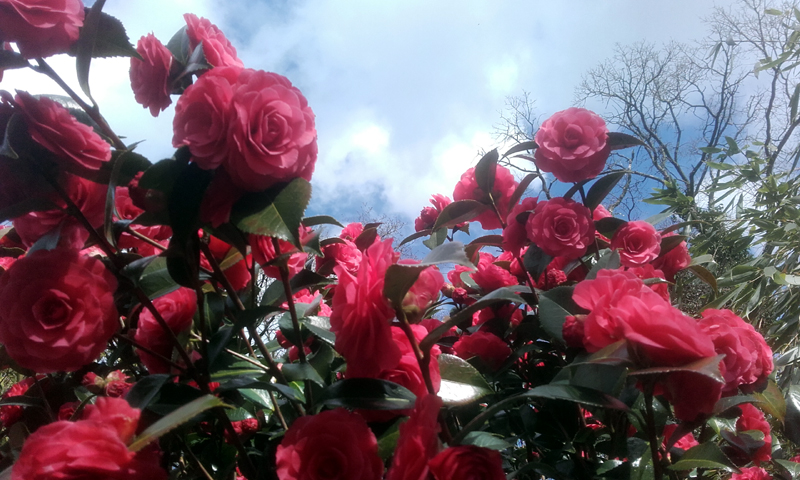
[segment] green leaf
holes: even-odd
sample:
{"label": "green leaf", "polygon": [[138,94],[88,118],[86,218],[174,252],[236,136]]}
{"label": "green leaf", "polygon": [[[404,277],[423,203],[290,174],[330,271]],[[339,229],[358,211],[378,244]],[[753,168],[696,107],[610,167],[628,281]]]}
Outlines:
{"label": "green leaf", "polygon": [[536,173],[532,173],[525,176],[519,184],[510,198],[509,203],[509,214],[517,204],[524,194],[532,181],[537,178],[541,178],[541,175]]}
{"label": "green leaf", "polygon": [[534,281],[538,281],[542,273],[544,273],[547,267],[553,259],[553,257],[547,254],[536,245],[531,243],[523,257],[523,263],[524,267],[531,275]]}
{"label": "green leaf", "polygon": [[369,224],[365,226],[362,232],[354,241],[359,250],[365,250],[375,242],[375,240],[379,238],[377,227],[381,224],[377,223],[375,224]]}
{"label": "green leaf", "polygon": [[625,172],[615,172],[604,175],[596,181],[589,190],[586,195],[585,205],[592,213],[599,204],[607,197],[625,175],[629,174]]}
{"label": "green leaf", "polygon": [[420,238],[431,235],[432,231],[430,229],[426,229],[415,233],[405,238],[399,243],[398,247],[417,239]]}
{"label": "green leaf", "polygon": [[397,421],[386,431],[378,439],[378,453],[381,459],[385,462],[389,460],[394,455],[398,439],[399,439],[399,425],[403,423],[403,419]]}
{"label": "green leaf", "polygon": [[786,406],[786,414],[784,420],[784,432],[787,438],[796,444],[800,444],[800,385],[790,385],[786,392],[785,400]]}
{"label": "green leaf", "polygon": [[80,35],[76,43],[76,71],[79,85],[83,91],[89,98],[94,105],[97,105],[91,94],[89,84],[89,74],[91,62],[93,56],[95,43],[97,38],[101,19],[102,9],[106,0],[96,0],[92,7],[87,9],[83,26],[80,31]]}
{"label": "green leaf", "polygon": [[411,391],[400,385],[386,380],[369,378],[353,378],[338,381],[324,389],[321,397],[320,403],[332,408],[341,407],[352,409],[392,410],[413,409],[416,397]]}
{"label": "green leaf", "polygon": [[710,286],[711,286],[715,293],[716,294],[718,290],[716,279],[710,271],[704,267],[700,265],[691,265],[685,268],[691,272],[701,280]]}
{"label": "green leaf", "polygon": [[708,442],[703,444],[695,446],[686,451],[678,462],[668,467],[671,470],[692,470],[696,468],[719,469],[724,469],[729,471],[740,472],[735,465],[722,451],[719,446],[712,442]]}
{"label": "green leaf", "polygon": [[209,409],[217,407],[227,406],[223,401],[216,397],[211,395],[205,395],[189,403],[182,406],[159,420],[149,427],[138,436],[134,440],[127,449],[132,452],[137,452],[149,444],[175,428],[189,421],[201,413]]}
{"label": "green leaf", "polygon": [[[245,390],[266,390],[279,393],[289,399],[298,402],[304,402],[305,400],[299,392],[289,386],[277,383],[266,382],[249,377],[238,377],[220,384],[217,391],[221,392],[235,390],[242,392]],[[266,405],[272,409],[271,401]]]}
{"label": "green leaf", "polygon": [[497,162],[499,157],[497,149],[493,149],[482,157],[476,166],[474,172],[476,181],[480,189],[487,193],[491,193],[493,189],[496,173]]}
{"label": "green leaf", "polygon": [[671,217],[673,214],[672,209],[668,209],[664,211],[652,216],[644,220],[654,226],[663,221]]}
{"label": "green leaf", "polygon": [[702,359],[683,366],[673,367],[654,367],[633,371],[628,374],[632,376],[657,375],[674,372],[687,372],[694,373],[706,376],[720,383],[725,383],[724,378],[720,372],[719,367],[720,361],[724,358],[724,354],[714,356]]}
{"label": "green leaf", "polygon": [[299,229],[303,214],[311,198],[312,188],[309,182],[301,178],[297,178],[285,186],[273,188],[261,193],[248,195],[235,204],[232,214],[232,223],[245,232],[254,234],[274,237],[292,242],[298,249],[302,248],[299,238]]}
{"label": "green leaf", "polygon": [[447,228],[440,228],[437,230],[433,231],[429,239],[422,242],[427,247],[432,250],[441,245],[442,245],[447,238]]}
{"label": "green leaf", "polygon": [[780,466],[788,472],[792,479],[800,478],[800,463],[794,462],[793,461],[777,459],[773,458],[773,462]]}
{"label": "green leaf", "polygon": [[302,220],[302,224],[307,227],[311,227],[319,225],[333,225],[338,226],[344,228],[344,225],[343,225],[333,217],[325,215],[316,215],[318,216],[307,217]]}
{"label": "green leaf", "polygon": [[733,407],[746,403],[754,403],[757,401],[756,397],[749,395],[735,395],[737,396],[725,397],[721,398],[715,405],[713,411],[713,415],[718,415],[728,410]]}
{"label": "green leaf", "polygon": [[292,381],[309,380],[321,386],[325,387],[325,382],[316,370],[309,363],[293,363],[291,364],[287,363],[282,366],[281,371],[290,382]]}
{"label": "green leaf", "polygon": [[25,395],[18,395],[5,398],[0,400],[0,406],[13,406],[32,407],[45,408],[45,403],[41,398],[37,397],[32,397]]}
{"label": "green leaf", "polygon": [[761,392],[757,392],[752,394],[757,400],[756,404],[761,410],[782,422],[785,421],[787,410],[787,404],[782,392],[774,380],[769,380],[766,389]]}
{"label": "green leaf", "polygon": [[600,270],[606,269],[617,270],[620,266],[620,261],[619,252],[610,250],[600,257],[600,258],[587,275],[586,279],[595,279]]}
{"label": "green leaf", "polygon": [[465,445],[472,445],[480,447],[487,448],[494,450],[501,451],[514,446],[502,439],[502,437],[496,434],[484,431],[472,431],[466,435],[460,444]]}
{"label": "green leaf", "polygon": [[565,319],[569,314],[565,309],[552,300],[544,296],[539,296],[538,312],[539,322],[543,330],[553,338],[563,343],[563,326]]}
{"label": "green leaf", "polygon": [[151,374],[137,381],[126,395],[126,399],[131,406],[142,410],[146,408],[158,394],[163,385],[169,381],[171,375],[163,374]]}
{"label": "green leaf", "polygon": [[683,235],[675,235],[669,236],[662,237],[660,246],[661,250],[660,256],[663,256],[671,250],[679,245],[687,239],[687,236]]}
{"label": "green leaf", "polygon": [[521,152],[530,150],[534,150],[538,147],[535,141],[531,140],[531,141],[522,142],[509,149],[503,156],[507,157],[513,154]]}
{"label": "green leaf", "polygon": [[457,356],[446,354],[441,354],[438,361],[442,380],[439,395],[445,404],[450,406],[467,404],[493,392],[491,388],[482,375],[470,364]]}
{"label": "green leaf", "polygon": [[462,200],[453,202],[445,207],[439,215],[432,229],[434,232],[441,228],[451,228],[460,223],[471,221],[490,208],[488,206],[475,200]]}
{"label": "green leaf", "polygon": [[797,117],[798,107],[798,101],[800,98],[800,83],[795,88],[790,101],[790,122],[794,122]]}
{"label": "green leaf", "polygon": [[624,220],[613,217],[607,217],[594,222],[595,226],[597,232],[602,234],[609,238],[612,238],[615,232],[620,228],[628,223]]}
{"label": "green leaf", "polygon": [[136,260],[123,268],[121,273],[132,281],[135,285],[142,289],[151,300],[177,290],[179,286],[172,278],[167,270],[166,258],[162,257],[151,256]]}
{"label": "green leaf", "polygon": [[21,68],[25,68],[29,66],[28,60],[18,53],[12,51],[4,50],[0,50],[0,69],[4,70]]}
{"label": "green leaf", "polygon": [[[475,253],[484,246],[492,246],[501,247],[503,240],[502,235],[485,235],[474,240],[468,244],[465,248],[466,255],[469,260],[475,258]],[[470,264],[465,266],[473,267],[474,265]]]}
{"label": "green leaf", "polygon": [[609,132],[608,137],[607,144],[612,151],[615,150],[628,148],[636,146],[647,146],[644,142],[636,137],[628,134],[617,132]]}
{"label": "green leaf", "polygon": [[565,400],[585,405],[601,407],[627,411],[629,407],[617,399],[599,391],[590,388],[568,385],[542,385],[534,388],[523,394],[524,397],[549,399],[558,400]]}

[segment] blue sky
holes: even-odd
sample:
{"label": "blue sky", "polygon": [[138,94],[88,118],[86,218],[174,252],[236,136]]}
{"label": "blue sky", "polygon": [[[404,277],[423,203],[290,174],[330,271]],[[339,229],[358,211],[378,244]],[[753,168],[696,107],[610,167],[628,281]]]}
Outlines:
{"label": "blue sky", "polygon": [[[712,13],[713,1],[588,0],[534,1],[446,0],[408,0],[391,2],[371,0],[226,1],[192,0],[109,0],[104,10],[122,19],[134,43],[143,35],[152,31],[165,43],[183,24],[183,13],[191,12],[217,23],[235,45],[246,66],[283,73],[304,92],[316,114],[320,153],[314,178],[313,211],[332,213],[344,221],[353,220],[362,203],[374,205],[377,212],[400,216],[410,224],[433,192],[450,195],[461,173],[478,160],[480,152],[498,145],[492,134],[507,96],[529,91],[542,118],[573,105],[575,89],[583,72],[613,54],[614,44],[647,40],[655,43],[698,40],[706,32],[702,18]],[[124,58],[94,61],[91,78],[92,92],[112,127],[129,142],[145,140],[137,149],[153,160],[171,156],[171,108],[155,120],[133,100]],[[9,90],[20,88],[35,93],[57,93],[57,86],[28,72],[8,71],[0,87]],[[50,63],[74,86],[74,59],[54,58]]]}

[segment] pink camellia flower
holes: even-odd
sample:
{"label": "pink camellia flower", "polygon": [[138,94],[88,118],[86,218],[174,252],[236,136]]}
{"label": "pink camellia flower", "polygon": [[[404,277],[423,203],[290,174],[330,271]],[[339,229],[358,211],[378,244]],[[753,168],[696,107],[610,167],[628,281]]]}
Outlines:
{"label": "pink camellia flower", "polygon": [[598,221],[604,218],[612,217],[612,214],[601,204],[594,209],[592,217],[594,221]]}
{"label": "pink camellia flower", "polygon": [[336,336],[335,349],[347,360],[347,376],[376,378],[382,371],[394,368],[400,362],[401,352],[393,340],[390,321],[394,316],[394,312],[383,294],[384,278],[388,267],[397,262],[397,254],[393,251],[391,239],[381,242],[377,242],[366,250],[357,273],[353,275],[339,265],[333,269],[339,280],[332,301],[331,330]]}
{"label": "pink camellia flower", "polygon": [[[0,406],[0,425],[3,428],[8,429],[22,417],[24,407],[20,405],[7,405],[3,406]],[[27,377],[11,386],[2,396],[3,400],[14,397],[24,395],[34,383],[34,378]]]}
{"label": "pink camellia flower", "polygon": [[202,17],[198,18],[196,15],[187,13],[183,16],[186,22],[186,32],[189,38],[189,47],[191,52],[202,42],[203,46],[203,52],[207,62],[213,67],[223,67],[227,66],[244,67],[243,63],[237,56],[236,49],[232,46],[230,42],[218,28],[208,20]]}
{"label": "pink camellia flower", "polygon": [[301,417],[295,420],[287,431],[276,451],[276,473],[279,480],[380,480],[383,473],[383,463],[378,454],[378,446],[376,438],[363,419],[357,414],[339,408],[312,415]]}
{"label": "pink camellia flower", "polygon": [[764,435],[764,444],[752,453],[752,460],[757,466],[762,462],[768,462],[771,458],[771,428],[764,415],[759,409],[750,404],[742,404],[738,406],[742,411],[742,414],[736,422],[736,428],[737,432],[743,432],[753,430],[761,431]]}
{"label": "pink camellia flower", "polygon": [[354,222],[349,224],[344,227],[340,233],[339,238],[346,240],[355,241],[363,232],[364,228],[362,224],[358,222]]}
{"label": "pink camellia flower", "polygon": [[[421,271],[418,278],[406,294],[402,303],[402,307],[407,316],[408,320],[413,323],[421,321],[425,312],[439,297],[441,289],[444,284],[444,279],[437,266],[431,266]],[[418,261],[406,260],[399,262],[405,264],[419,263]]]}
{"label": "pink camellia flower", "polygon": [[229,155],[231,148],[228,144],[229,125],[232,121],[231,103],[233,96],[234,85],[238,80],[240,69],[236,67],[217,67],[205,73],[181,95],[176,104],[173,122],[173,147],[187,145],[192,155],[192,160],[202,169],[211,170],[220,166]]}
{"label": "pink camellia flower", "polygon": [[[61,208],[50,210],[31,212],[16,218],[12,222],[16,231],[25,246],[29,247],[42,237],[60,226],[60,237],[58,245],[75,249],[79,249],[83,247],[90,234],[77,219],[65,212],[66,203],[59,199],[53,202]],[[72,201],[95,229],[103,224],[105,201],[107,187],[103,185],[72,175],[67,175],[63,182],[63,186]]]}
{"label": "pink camellia flower", "polygon": [[[110,145],[103,140],[90,126],[80,123],[68,110],[56,102],[46,97],[37,98],[24,91],[17,91],[14,102],[18,110],[24,117],[30,134],[34,141],[55,154],[62,168],[68,170],[99,170],[111,157]],[[11,103],[10,94],[2,92],[3,99],[7,102]]]}
{"label": "pink camellia flower", "polygon": [[650,262],[658,257],[661,249],[660,244],[661,240],[661,236],[650,223],[643,221],[632,221],[616,231],[611,241],[611,250],[619,250],[621,265],[631,267],[643,265]]}
{"label": "pink camellia flower", "polygon": [[61,371],[74,371],[96,359],[105,348],[109,339],[119,329],[118,316],[113,297],[117,284],[116,279],[99,260],[81,255],[75,250],[58,248],[53,250],[39,250],[15,262],[0,278],[0,302],[4,307],[0,311],[0,341],[6,348],[9,355],[21,366],[42,373]]}
{"label": "pink camellia flower", "polygon": [[135,100],[145,108],[149,108],[151,115],[157,117],[159,112],[163,111],[171,104],[169,78],[170,70],[173,60],[172,53],[151,33],[139,39],[136,50],[143,59],[132,57],[130,64],[130,78]]}
{"label": "pink camellia flower", "polygon": [[43,426],[27,438],[11,473],[11,480],[29,480],[101,479],[132,480],[147,479],[164,480],[168,478],[167,472],[160,467],[160,451],[155,448],[146,448],[135,453],[128,450],[127,445],[131,440],[138,425],[140,411],[129,406],[125,400],[114,398],[99,398],[96,405],[87,405],[82,419],[74,422],[62,420]]}
{"label": "pink camellia flower", "polygon": [[447,273],[448,280],[455,288],[459,288],[463,289],[468,293],[476,293],[475,289],[464,283],[462,276],[463,273],[471,273],[476,269],[456,264],[453,269]]}
{"label": "pink camellia flower", "polygon": [[573,107],[555,114],[543,122],[534,139],[538,146],[534,154],[535,164],[543,171],[552,173],[561,182],[578,182],[596,177],[602,170],[610,153],[610,148],[608,144],[608,130],[603,119],[593,112],[585,109]]}
{"label": "pink camellia flower", "polygon": [[585,334],[584,329],[584,320],[575,316],[567,316],[562,326],[562,336],[567,346],[573,348],[586,348],[584,344],[584,338]]}
{"label": "pink camellia flower", "polygon": [[439,447],[438,434],[439,430],[438,415],[443,403],[437,395],[425,394],[417,397],[416,403],[408,421],[400,425],[397,445],[386,480],[417,480],[427,478],[429,470],[428,463],[438,452]]}
{"label": "pink camellia flower", "polygon": [[[676,273],[690,265],[691,259],[686,242],[684,241],[678,245],[651,262],[654,267],[663,271],[667,280],[674,282]],[[669,232],[661,237],[667,237],[675,235],[675,232]]]}
{"label": "pink camellia flower", "polygon": [[481,252],[478,264],[475,272],[471,274],[471,278],[480,286],[484,293],[488,293],[503,287],[519,284],[517,278],[506,269],[495,264],[496,258],[492,255],[485,252]]}
{"label": "pink camellia flower", "polygon": [[429,461],[430,472],[435,480],[469,480],[473,479],[490,480],[504,480],[506,476],[502,468],[502,458],[498,451],[472,445],[460,445],[445,449]]}
{"label": "pink camellia flower", "polygon": [[529,239],[548,255],[555,257],[562,256],[572,260],[585,254],[588,248],[594,241],[595,228],[591,218],[591,211],[581,204],[561,197],[557,197],[547,201],[539,202],[533,214],[528,217],[526,228]]}
{"label": "pink camellia flower", "polygon": [[[417,232],[428,229],[432,229],[439,215],[446,206],[453,202],[448,197],[440,194],[434,194],[430,200],[432,207],[424,207],[421,212],[419,217],[415,221],[415,231]],[[461,223],[455,227],[463,227],[466,223]]]}
{"label": "pink camellia flower", "polygon": [[512,353],[510,348],[504,341],[493,334],[481,330],[468,335],[462,336],[453,346],[457,356],[464,359],[468,359],[476,356],[485,362],[488,366],[494,370],[500,367],[503,363]]}
{"label": "pink camellia flower", "polygon": [[26,58],[48,57],[55,54],[67,52],[69,48],[78,38],[85,16],[83,3],[79,0],[0,0],[0,41],[15,42],[21,54]]}
{"label": "pink camellia flower", "polygon": [[506,252],[518,251],[524,247],[528,241],[526,227],[526,221],[520,221],[519,216],[523,213],[528,211],[532,212],[535,208],[538,200],[534,197],[528,197],[523,199],[519,204],[513,207],[506,220],[506,225],[502,234],[503,238],[502,247]]}
{"label": "pink camellia flower", "polygon": [[[651,264],[646,264],[642,266],[628,268],[628,270],[642,280],[655,279],[660,279],[665,280],[666,278],[663,272],[654,268]],[[668,284],[662,282],[660,283],[652,283],[648,285],[651,289],[657,293],[669,303],[670,300]]]}
{"label": "pink camellia flower", "polygon": [[740,473],[733,473],[729,480],[773,480],[773,477],[763,468],[755,466],[751,467],[740,468]]}
{"label": "pink camellia flower", "polygon": [[341,243],[330,243],[325,245],[320,249],[325,257],[317,257],[316,262],[316,269],[319,274],[327,276],[333,272],[334,267],[341,266],[350,273],[354,274],[358,270],[362,257],[362,253],[358,248],[355,243],[349,240],[341,240]]}
{"label": "pink camellia flower", "polygon": [[488,194],[490,193],[500,215],[504,215],[509,210],[511,197],[516,189],[517,183],[510,171],[506,167],[496,166],[495,177],[492,192],[484,192],[478,185],[475,175],[475,167],[469,168],[461,177],[455,188],[453,195],[454,200],[476,200],[488,206],[487,210],[472,221],[478,221],[485,230],[490,230],[502,228],[501,220],[493,208]]}
{"label": "pink camellia flower", "polygon": [[[307,289],[303,289],[294,294],[295,303],[306,304],[312,304],[318,301],[319,303],[319,309],[318,316],[330,317],[332,311],[330,307],[323,301],[319,292],[313,294]],[[286,303],[281,306],[288,309],[288,303]]]}
{"label": "pink camellia flower", "polygon": [[[172,331],[176,335],[189,329],[192,324],[192,319],[197,308],[197,297],[195,291],[187,288],[182,287],[175,291],[153,300],[154,305]],[[173,344],[168,335],[159,324],[149,309],[143,309],[139,316],[138,324],[134,338],[136,342],[168,359],[172,357]],[[145,366],[151,374],[160,373],[166,373],[170,372],[170,366],[160,358],[143,351],[139,351],[139,356]]]}
{"label": "pink camellia flower", "polygon": [[317,137],[314,114],[304,96],[286,77],[273,73],[247,69],[241,71],[235,89],[232,101],[232,119],[229,131],[229,145],[233,146],[225,167],[234,184],[248,191],[261,191],[279,182],[286,182],[299,177],[310,181],[317,157]]}
{"label": "pink camellia flower", "polygon": [[772,352],[761,334],[751,325],[729,310],[706,309],[702,313],[702,318],[698,323],[701,330],[712,339],[717,353],[726,355],[723,361],[725,365],[724,377],[726,382],[724,389],[724,395],[734,395],[738,390],[739,386],[752,384],[767,377],[773,370]]}
{"label": "pink camellia flower", "polygon": [[[678,448],[685,451],[699,444],[691,432],[687,432],[685,435],[678,439],[672,444],[672,448]],[[665,425],[663,432],[664,444],[670,441],[673,434],[678,427],[678,424]]]}

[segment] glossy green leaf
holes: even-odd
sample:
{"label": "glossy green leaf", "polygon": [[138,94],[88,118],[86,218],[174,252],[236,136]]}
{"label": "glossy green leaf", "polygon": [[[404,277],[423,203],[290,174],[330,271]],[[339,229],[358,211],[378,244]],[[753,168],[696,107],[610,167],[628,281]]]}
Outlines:
{"label": "glossy green leaf", "polygon": [[309,363],[293,363],[291,364],[287,363],[282,366],[281,370],[288,381],[294,381],[309,380],[321,386],[325,386],[325,382],[316,370]]}
{"label": "glossy green leaf", "polygon": [[608,137],[607,144],[612,151],[615,150],[628,148],[636,146],[647,146],[644,142],[638,138],[631,135],[619,132],[609,132]]}
{"label": "glossy green leaf", "polygon": [[628,410],[627,406],[619,400],[599,391],[589,388],[570,385],[551,384],[538,386],[524,393],[523,396],[533,398],[540,398],[558,400],[565,400],[585,405],[622,410]]}
{"label": "glossy green leaf", "polygon": [[422,243],[431,250],[432,250],[443,244],[447,238],[447,228],[439,228],[431,233],[430,237]]}
{"label": "glossy green leaf", "polygon": [[172,279],[167,270],[166,258],[162,257],[151,256],[136,260],[122,269],[122,274],[132,280],[134,284],[143,290],[143,291],[151,300],[172,292],[178,289],[179,285]]}
{"label": "glossy green leaf", "polygon": [[76,43],[76,72],[79,85],[83,91],[89,98],[93,104],[97,105],[91,94],[89,84],[89,72],[96,39],[98,34],[102,11],[106,0],[98,0],[86,11],[83,25],[80,31],[80,35]]}
{"label": "glossy green leaf", "polygon": [[432,231],[430,229],[425,229],[415,233],[405,238],[399,243],[398,247],[417,239],[431,235]]}
{"label": "glossy green leaf", "polygon": [[713,442],[708,442],[693,447],[685,452],[679,461],[668,467],[671,470],[692,470],[696,468],[717,469],[722,469],[737,472],[739,471],[733,462],[725,455],[717,444]]}
{"label": "glossy green leaf", "polygon": [[436,231],[441,228],[451,228],[460,223],[471,221],[490,208],[486,205],[475,200],[462,200],[455,201],[445,207],[439,215],[432,230]]}
{"label": "glossy green leaf", "polygon": [[442,353],[439,357],[439,366],[442,380],[439,395],[446,405],[463,405],[474,401],[493,392],[491,388],[484,378],[471,364],[456,356]]}
{"label": "glossy green leaf", "polygon": [[528,187],[533,180],[537,178],[542,178],[541,174],[532,173],[525,176],[520,182],[516,188],[509,201],[509,213],[517,204],[520,200],[526,191]]}
{"label": "glossy green leaf", "polygon": [[302,224],[307,227],[311,227],[319,225],[333,225],[338,226],[344,228],[344,226],[337,220],[334,217],[326,215],[316,215],[318,216],[307,217],[302,220]]}
{"label": "glossy green leaf", "polygon": [[354,378],[338,381],[325,388],[319,401],[320,403],[332,408],[341,407],[352,409],[393,410],[409,409],[414,407],[416,397],[411,391],[400,385],[386,380],[370,378]]}
{"label": "glossy green leaf", "polygon": [[544,273],[547,267],[553,259],[553,257],[547,254],[535,244],[530,244],[523,257],[523,263],[524,267],[531,275],[534,281],[538,281],[542,273]]}
{"label": "glossy green leaf", "polygon": [[685,268],[688,270],[702,281],[711,286],[715,293],[718,292],[718,288],[716,279],[712,273],[707,269],[700,265],[691,265]]}
{"label": "glossy green leaf", "polygon": [[607,217],[602,219],[595,221],[595,227],[597,232],[609,238],[612,238],[615,232],[620,228],[628,223],[624,220],[613,217]]}
{"label": "glossy green leaf", "polygon": [[463,445],[471,445],[501,451],[512,447],[512,445],[504,440],[499,435],[484,431],[474,431],[469,433],[468,433],[460,443]]}
{"label": "glossy green leaf", "polygon": [[152,374],[144,377],[136,382],[126,395],[126,399],[131,406],[138,409],[143,410],[147,407],[158,394],[163,385],[169,381],[171,375],[163,374]]}
{"label": "glossy green leaf", "polygon": [[653,367],[630,372],[631,376],[657,375],[674,372],[688,372],[695,373],[706,376],[721,383],[725,383],[724,378],[720,372],[719,365],[720,361],[724,358],[724,354],[702,359],[683,366],[673,367]]}
{"label": "glossy green leaf", "polygon": [[662,237],[660,246],[661,250],[660,255],[664,255],[674,248],[681,244],[682,242],[686,241],[687,237],[683,235],[674,235],[672,236],[668,236]]}
{"label": "glossy green leaf", "polygon": [[787,438],[796,444],[800,444],[800,385],[790,385],[787,390],[785,395],[786,413],[784,420],[784,432]]}
{"label": "glossy green leaf", "polygon": [[497,149],[493,149],[483,156],[476,166],[474,172],[476,181],[480,189],[487,193],[492,192],[496,174],[497,163],[499,156]]}
{"label": "glossy green leaf", "polygon": [[787,412],[787,404],[783,394],[774,380],[769,380],[767,386],[764,391],[751,394],[757,399],[756,404],[761,410],[784,423]]}
{"label": "glossy green leaf", "polygon": [[564,343],[563,334],[563,325],[566,317],[570,314],[554,301],[544,296],[539,296],[538,312],[539,322],[543,330],[553,338]]}
{"label": "glossy green leaf", "polygon": [[613,172],[605,175],[596,180],[586,195],[585,205],[590,211],[594,211],[597,206],[601,204],[604,199],[610,194],[622,178],[629,174],[625,172]]}
{"label": "glossy green leaf", "polygon": [[800,463],[795,462],[787,460],[777,459],[773,458],[773,462],[781,467],[786,470],[792,479],[796,479],[800,478]]}
{"label": "glossy green leaf", "polygon": [[[465,248],[467,258],[471,259],[475,258],[475,253],[484,246],[492,246],[501,247],[503,240],[502,235],[485,235],[474,240],[468,244]],[[464,265],[472,267],[474,265]]]}
{"label": "glossy green leaf", "polygon": [[231,215],[233,223],[244,232],[274,237],[291,242],[298,248],[302,248],[299,241],[299,227],[305,210],[311,198],[312,187],[309,182],[301,178],[296,178],[286,185],[272,189],[262,193],[249,195],[237,202]]}
{"label": "glossy green leaf", "polygon": [[503,156],[506,157],[516,153],[532,150],[534,150],[538,147],[535,141],[531,140],[531,141],[522,142],[510,148]]}
{"label": "glossy green leaf", "polygon": [[128,450],[132,452],[137,452],[149,444],[175,428],[189,421],[201,413],[209,409],[226,405],[223,401],[216,397],[211,395],[205,395],[182,406],[156,422],[135,438],[133,442],[129,445]]}
{"label": "glossy green leaf", "polygon": [[586,279],[595,279],[600,270],[607,269],[616,270],[621,266],[619,254],[616,250],[607,250],[600,258],[587,275]]}
{"label": "glossy green leaf", "polygon": [[459,242],[449,242],[441,245],[432,250],[419,264],[397,264],[389,266],[386,272],[383,293],[384,297],[396,308],[400,307],[406,294],[416,281],[422,271],[432,265],[447,264],[455,264],[472,267],[474,266],[468,259],[464,251],[464,246]]}
{"label": "glossy green leaf", "polygon": [[725,397],[721,398],[715,405],[713,410],[713,414],[717,415],[722,413],[733,407],[743,404],[748,403],[754,403],[757,401],[756,397],[749,395],[735,395],[737,396]]}

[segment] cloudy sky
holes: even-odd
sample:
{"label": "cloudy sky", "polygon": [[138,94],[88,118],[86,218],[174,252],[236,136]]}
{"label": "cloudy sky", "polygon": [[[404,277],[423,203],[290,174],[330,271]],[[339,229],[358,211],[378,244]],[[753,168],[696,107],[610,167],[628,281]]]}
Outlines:
{"label": "cloudy sky", "polygon": [[[714,1],[678,0],[560,0],[556,1],[438,0],[229,0],[224,2],[204,0],[109,0],[104,10],[123,21],[133,42],[151,31],[165,43],[184,23],[182,15],[188,11],[210,19],[225,32],[248,67],[278,72],[286,76],[303,91],[316,114],[320,153],[314,177],[313,211],[334,214],[344,221],[352,220],[363,203],[374,205],[376,210],[412,221],[434,192],[451,196],[459,176],[478,160],[478,152],[497,146],[492,133],[507,97],[527,91],[536,102],[536,111],[544,117],[573,105],[574,91],[582,73],[613,54],[614,45],[646,40],[659,44],[670,40],[689,41],[701,38],[706,30],[702,18],[711,14]],[[137,150],[154,160],[171,156],[172,107],[155,119],[134,102],[129,83],[127,61],[120,59],[94,61],[91,78],[92,91],[111,127],[129,142],[145,140]],[[0,85],[5,90],[24,89],[34,93],[58,93],[56,85],[27,71],[9,71]],[[51,64],[74,85],[74,59],[53,57]]]}

